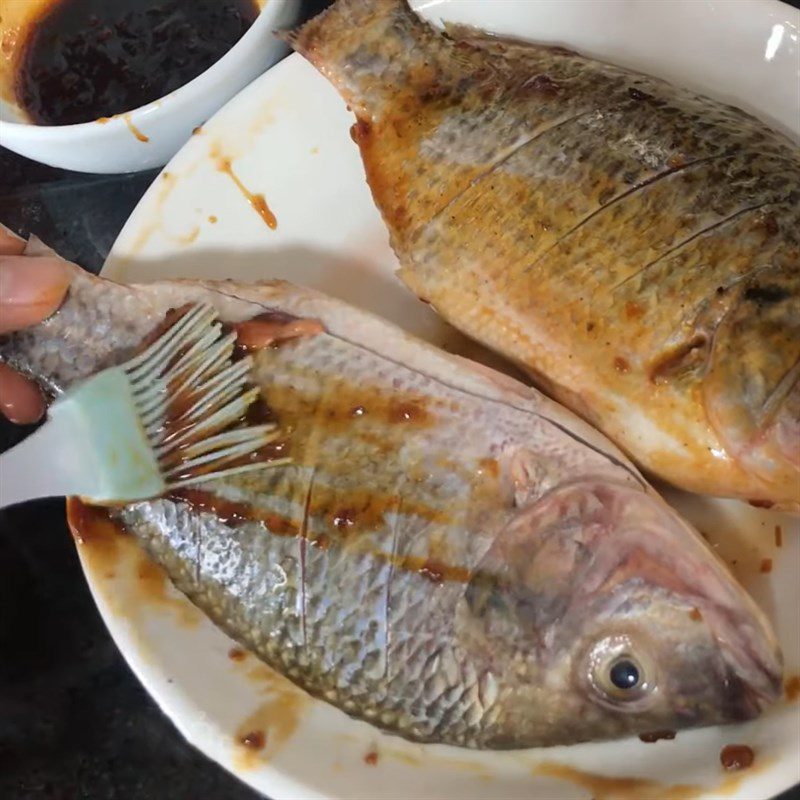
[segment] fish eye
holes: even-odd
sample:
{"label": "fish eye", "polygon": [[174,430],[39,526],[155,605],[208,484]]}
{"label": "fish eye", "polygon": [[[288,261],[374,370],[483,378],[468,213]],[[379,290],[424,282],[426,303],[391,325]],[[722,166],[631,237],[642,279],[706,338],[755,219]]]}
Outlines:
{"label": "fish eye", "polygon": [[588,679],[596,697],[602,704],[611,705],[617,708],[626,704],[635,704],[638,708],[645,698],[652,693],[656,685],[655,668],[642,646],[637,644],[629,636],[616,636],[606,638],[594,644],[589,653],[588,662]]}
{"label": "fish eye", "polygon": [[623,657],[614,661],[611,665],[609,672],[609,678],[611,683],[619,690],[624,691],[635,689],[640,681],[640,671],[635,661],[629,657]]}

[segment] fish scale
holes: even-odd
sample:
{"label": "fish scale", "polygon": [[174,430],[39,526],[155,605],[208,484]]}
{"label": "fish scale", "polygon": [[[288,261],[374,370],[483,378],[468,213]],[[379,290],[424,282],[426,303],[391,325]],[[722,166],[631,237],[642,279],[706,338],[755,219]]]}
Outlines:
{"label": "fish scale", "polygon": [[[510,41],[456,25],[440,31],[418,19],[404,0],[342,0],[286,38],[335,85],[357,117],[352,136],[360,149],[366,177],[400,263],[399,277],[451,324],[524,368],[544,389],[598,427],[652,473],[690,491],[736,497],[790,509],[800,508],[800,423],[795,365],[800,357],[800,298],[793,276],[800,267],[800,152],[793,142],[742,111],[665,82],[554,47]],[[723,308],[713,298],[739,283]],[[748,292],[761,296],[760,306],[747,302]],[[702,314],[705,304],[722,313]],[[769,397],[772,414],[760,410]]]}
{"label": "fish scale", "polygon": [[[411,739],[472,747],[510,748],[546,745],[750,718],[781,693],[781,655],[766,619],[699,535],[659,498],[622,454],[601,435],[534,389],[426,345],[371,315],[313,292],[277,282],[249,286],[228,282],[169,282],[123,287],[74,269],[67,299],[55,315],[38,326],[0,338],[0,357],[58,392],[103,367],[125,360],[178,309],[195,302],[207,303],[249,344],[260,327],[314,321],[299,338],[267,340],[253,350],[249,380],[258,388],[263,412],[279,426],[292,463],[209,482],[167,497],[115,509],[114,519],[218,627],[306,690],[361,719]],[[619,699],[609,682],[619,636],[656,691]],[[92,546],[91,516],[70,518],[83,540]],[[686,613],[697,606],[702,622]]]}

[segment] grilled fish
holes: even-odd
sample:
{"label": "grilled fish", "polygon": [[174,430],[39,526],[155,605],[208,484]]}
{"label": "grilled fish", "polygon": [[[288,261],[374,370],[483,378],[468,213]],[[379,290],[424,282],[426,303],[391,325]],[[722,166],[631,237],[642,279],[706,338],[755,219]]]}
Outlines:
{"label": "grilled fish", "polygon": [[[0,358],[36,377],[54,393],[101,368],[124,360],[177,309],[198,301],[212,304],[255,356],[251,376],[271,417],[282,427],[291,464],[217,480],[203,489],[119,508],[114,517],[163,566],[175,584],[223,630],[306,690],[355,716],[411,739],[480,748],[512,748],[565,743],[749,718],[781,693],[781,656],[769,623],[702,538],[652,491],[632,465],[601,435],[534,389],[417,341],[386,322],[321,295],[280,282],[257,284],[177,282],[124,287],[76,270],[65,304],[50,320],[0,341]],[[278,329],[293,337],[268,346]]]}
{"label": "grilled fish", "polygon": [[288,38],[337,88],[358,117],[352,133],[361,151],[369,185],[389,229],[405,283],[456,327],[516,362],[552,395],[603,431],[648,471],[688,490],[798,508],[800,491],[800,153],[794,144],[744,112],[649,77],[586,58],[563,48],[508,42],[461,27],[443,33],[421,22],[402,0],[341,0]]}

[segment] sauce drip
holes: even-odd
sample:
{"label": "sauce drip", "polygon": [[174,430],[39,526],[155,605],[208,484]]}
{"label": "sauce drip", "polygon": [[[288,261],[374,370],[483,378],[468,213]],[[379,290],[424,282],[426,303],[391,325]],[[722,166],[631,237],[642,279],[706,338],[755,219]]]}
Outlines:
{"label": "sauce drip", "polygon": [[662,740],[674,740],[677,732],[670,730],[658,730],[655,731],[643,733],[638,736],[640,740],[645,743],[653,743]]}
{"label": "sauce drip", "polygon": [[[137,140],[143,143],[149,142],[149,137],[142,132],[132,121],[130,112],[121,115],[130,131]],[[108,123],[118,115],[110,117],[101,117],[95,120],[96,123],[103,125]],[[165,178],[169,173],[164,173]]]}
{"label": "sauce drip", "polygon": [[22,45],[15,84],[17,102],[35,124],[62,125],[85,122],[130,111],[172,92],[204,72],[234,46],[256,19],[260,9],[256,0],[75,0],[54,0],[34,22]]}
{"label": "sauce drip", "polygon": [[768,500],[752,499],[748,501],[753,507],[760,508],[769,509],[773,507],[774,503]]}
{"label": "sauce drip", "polygon": [[784,689],[787,701],[792,703],[800,697],[800,675],[794,675],[786,681]]}
{"label": "sauce drip", "polygon": [[236,749],[234,758],[237,769],[246,770],[255,769],[275,756],[294,733],[308,704],[309,698],[303,691],[265,665],[259,665],[247,672],[247,677],[256,685],[263,696],[263,701],[238,727],[235,734]]}
{"label": "sauce drip", "polygon": [[230,177],[236,186],[252,207],[259,215],[268,227],[273,230],[277,229],[277,218],[269,207],[263,194],[251,192],[242,182],[233,169],[230,158],[224,157],[220,157],[217,163],[217,169]]}
{"label": "sauce drip", "polygon": [[260,730],[253,730],[241,736],[240,741],[243,746],[257,750],[263,749],[266,743],[265,734]]}
{"label": "sauce drip", "polygon": [[228,658],[235,662],[240,662],[244,661],[247,657],[247,652],[241,648],[237,647],[231,647],[228,652]]}
{"label": "sauce drip", "polygon": [[749,746],[743,745],[727,745],[722,750],[720,754],[720,760],[724,769],[731,771],[746,769],[752,766],[755,755],[753,750]]}

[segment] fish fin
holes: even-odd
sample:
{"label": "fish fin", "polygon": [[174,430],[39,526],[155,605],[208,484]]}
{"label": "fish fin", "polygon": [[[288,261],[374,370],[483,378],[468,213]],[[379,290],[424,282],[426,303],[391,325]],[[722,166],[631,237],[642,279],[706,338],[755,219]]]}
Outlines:
{"label": "fish fin", "polygon": [[414,87],[441,78],[444,66],[451,60],[453,42],[416,16],[405,0],[339,0],[297,29],[279,35],[329,79],[358,115],[372,117],[382,109],[390,107],[390,100],[400,93],[412,91]]}
{"label": "fish fin", "polygon": [[447,21],[443,21],[443,30],[452,40],[469,40],[473,39],[480,40],[487,37],[487,33],[476,27],[461,23]]}
{"label": "fish fin", "polygon": [[490,51],[494,57],[519,56],[547,52],[557,55],[582,58],[581,54],[573,49],[556,44],[549,44],[534,42],[507,34],[497,34],[467,24],[444,21],[443,28],[446,35],[452,40]]}
{"label": "fish fin", "polygon": [[738,294],[714,329],[710,355],[702,380],[703,400],[708,419],[730,456],[742,463],[751,475],[756,475],[769,486],[773,498],[780,490],[786,493],[785,503],[793,503],[800,471],[800,322],[796,299],[800,290],[800,272],[778,261],[769,268],[755,271],[749,280],[741,281],[736,288]]}
{"label": "fish fin", "polygon": [[277,35],[317,66],[317,60],[329,63],[326,57],[335,52],[346,51],[367,42],[378,32],[391,36],[390,26],[397,26],[396,35],[406,34],[414,28],[425,26],[412,11],[405,0],[339,0],[294,30]]}

